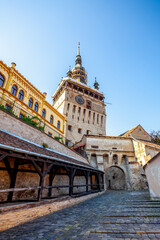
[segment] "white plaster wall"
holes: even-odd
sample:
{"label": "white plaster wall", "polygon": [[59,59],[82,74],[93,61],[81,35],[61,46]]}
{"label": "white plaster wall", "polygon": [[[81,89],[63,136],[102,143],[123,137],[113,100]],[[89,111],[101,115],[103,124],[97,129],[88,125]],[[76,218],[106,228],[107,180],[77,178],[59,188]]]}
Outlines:
{"label": "white plaster wall", "polygon": [[155,159],[147,164],[146,169],[145,167],[145,171],[147,178],[148,181],[150,194],[152,198],[159,198],[160,200],[160,155],[156,157],[155,158]]}

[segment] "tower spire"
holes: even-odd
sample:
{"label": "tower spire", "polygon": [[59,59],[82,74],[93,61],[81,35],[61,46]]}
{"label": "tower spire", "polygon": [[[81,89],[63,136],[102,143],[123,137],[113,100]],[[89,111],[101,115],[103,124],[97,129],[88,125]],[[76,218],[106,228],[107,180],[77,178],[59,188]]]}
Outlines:
{"label": "tower spire", "polygon": [[72,70],[72,78],[75,79],[80,82],[83,83],[87,84],[87,74],[85,73],[85,69],[86,68],[82,67],[82,61],[80,53],[80,43],[78,43],[78,47],[77,54],[75,62],[75,66]]}
{"label": "tower spire", "polygon": [[78,48],[77,55],[80,55],[80,42],[78,42]]}

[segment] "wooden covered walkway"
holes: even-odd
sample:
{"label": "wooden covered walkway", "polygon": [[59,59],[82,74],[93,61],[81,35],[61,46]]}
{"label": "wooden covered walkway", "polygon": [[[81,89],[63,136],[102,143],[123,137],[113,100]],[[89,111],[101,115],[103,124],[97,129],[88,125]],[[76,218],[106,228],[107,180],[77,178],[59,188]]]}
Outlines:
{"label": "wooden covered walkway", "polygon": [[49,199],[59,197],[66,195],[72,196],[92,193],[93,192],[102,191],[104,188],[104,173],[92,167],[86,162],[77,161],[76,159],[56,152],[50,149],[46,149],[38,145],[21,138],[17,137],[0,129],[0,202],[6,202],[34,200],[39,201],[43,199]]}

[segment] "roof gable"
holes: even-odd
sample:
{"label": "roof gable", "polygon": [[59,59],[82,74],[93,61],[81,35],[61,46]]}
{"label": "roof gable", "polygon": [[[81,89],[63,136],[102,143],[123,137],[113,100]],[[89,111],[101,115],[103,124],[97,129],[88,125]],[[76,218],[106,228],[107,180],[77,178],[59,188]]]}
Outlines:
{"label": "roof gable", "polygon": [[139,139],[144,140],[151,141],[151,136],[145,131],[143,127],[139,124],[140,125],[138,125],[133,128],[129,130],[120,136],[127,137],[132,136]]}

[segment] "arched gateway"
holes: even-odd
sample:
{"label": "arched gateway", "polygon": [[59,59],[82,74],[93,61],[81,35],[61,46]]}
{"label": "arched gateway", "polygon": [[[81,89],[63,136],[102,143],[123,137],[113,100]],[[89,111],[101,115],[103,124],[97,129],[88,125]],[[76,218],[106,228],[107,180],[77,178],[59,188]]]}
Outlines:
{"label": "arched gateway", "polygon": [[106,187],[107,189],[118,190],[124,190],[125,188],[125,175],[124,170],[117,166],[112,166],[107,169],[106,169],[105,173]]}

